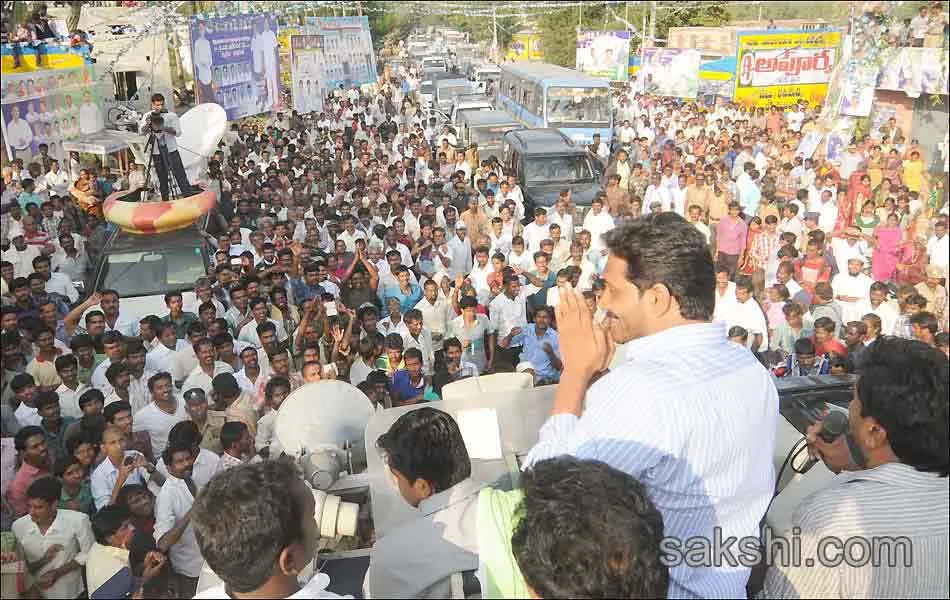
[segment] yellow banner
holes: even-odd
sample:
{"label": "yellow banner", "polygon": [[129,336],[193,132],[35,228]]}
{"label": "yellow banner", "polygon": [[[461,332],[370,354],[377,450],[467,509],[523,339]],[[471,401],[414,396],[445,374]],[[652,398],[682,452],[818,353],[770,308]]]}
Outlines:
{"label": "yellow banner", "polygon": [[837,30],[805,31],[781,31],[739,32],[737,41],[735,102],[748,106],[786,106],[804,100],[813,106],[822,102],[826,96],[832,71],[838,59],[842,33]]}
{"label": "yellow banner", "polygon": [[540,61],[543,57],[540,34],[534,33],[518,33],[514,34],[508,48],[508,59],[515,62],[524,61]]}

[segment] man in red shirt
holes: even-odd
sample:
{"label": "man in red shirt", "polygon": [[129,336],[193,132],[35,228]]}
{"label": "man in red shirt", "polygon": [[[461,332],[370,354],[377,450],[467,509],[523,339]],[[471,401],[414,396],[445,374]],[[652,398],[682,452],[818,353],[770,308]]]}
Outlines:
{"label": "man in red shirt", "polygon": [[840,357],[846,357],[848,353],[847,348],[842,342],[835,337],[835,324],[833,320],[827,317],[820,317],[814,322],[816,355],[825,355],[834,354]]}
{"label": "man in red shirt", "polygon": [[27,490],[33,482],[41,477],[50,475],[50,460],[43,429],[38,426],[31,425],[22,428],[17,433],[14,441],[16,451],[20,453],[22,462],[6,492],[7,500],[17,518],[26,514],[29,510],[26,495]]}

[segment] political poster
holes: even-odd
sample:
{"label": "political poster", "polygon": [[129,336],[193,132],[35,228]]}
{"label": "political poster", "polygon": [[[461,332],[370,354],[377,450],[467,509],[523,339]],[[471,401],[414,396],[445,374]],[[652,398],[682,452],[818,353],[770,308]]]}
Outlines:
{"label": "political poster", "polygon": [[813,130],[803,135],[796,151],[796,156],[800,156],[806,159],[812,158],[824,137],[822,132]]}
{"label": "political poster", "polygon": [[543,59],[540,33],[522,31],[513,35],[508,47],[507,57],[509,61],[515,62],[530,61],[539,61]]}
{"label": "political poster", "polygon": [[698,93],[701,56],[699,50],[649,47],[641,50],[641,65],[638,75],[639,88],[643,93],[658,96],[695,99]]}
{"label": "political poster", "polygon": [[4,75],[0,95],[2,107],[2,127],[8,155],[12,158],[22,158],[25,163],[38,153],[40,144],[46,144],[52,157],[62,159],[66,156],[62,149],[62,142],[101,131],[104,127],[104,116],[99,99],[98,86],[94,85],[95,71],[92,64],[73,68],[55,69],[43,69],[26,73]]}
{"label": "political poster", "polygon": [[377,80],[376,65],[368,17],[322,17],[317,19],[317,29],[306,33],[322,36],[324,63],[322,67],[325,74],[324,87],[329,90],[337,89],[342,85],[346,90],[355,85],[374,84]]}
{"label": "political poster", "polygon": [[944,49],[938,48],[919,48],[907,47],[889,50],[884,58],[876,83],[877,89],[901,91],[911,98],[916,98],[923,94],[947,94],[950,78]]}
{"label": "political poster", "polygon": [[576,45],[576,70],[596,77],[600,77],[614,81],[626,81],[628,68],[630,47],[630,31],[579,31]]}
{"label": "political poster", "polygon": [[841,43],[841,32],[837,30],[793,30],[789,31],[760,31],[738,32],[737,37],[737,74],[734,101],[745,106],[785,106],[795,104],[803,99],[813,106],[821,103],[826,96],[833,69],[839,56],[839,47]]}
{"label": "political poster", "polygon": [[875,65],[865,65],[853,59],[848,62],[845,68],[843,85],[840,103],[840,114],[859,117],[865,117],[870,115],[874,99],[875,88],[879,70]]}
{"label": "political poster", "polygon": [[325,70],[327,64],[324,51],[324,36],[318,35],[293,35],[290,39],[291,57],[290,55],[293,109],[300,113],[323,112],[323,101],[326,97],[327,90],[323,83],[329,79]]}
{"label": "political poster", "polygon": [[224,107],[229,120],[281,109],[281,101],[277,34],[278,26],[276,17],[264,15],[241,15],[237,16],[191,19],[192,58],[194,67],[196,99],[198,103],[212,102]]}

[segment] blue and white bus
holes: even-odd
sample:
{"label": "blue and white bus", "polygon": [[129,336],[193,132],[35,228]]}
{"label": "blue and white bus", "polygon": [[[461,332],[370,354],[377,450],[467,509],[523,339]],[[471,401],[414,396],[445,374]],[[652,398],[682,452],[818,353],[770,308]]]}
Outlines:
{"label": "blue and white bus", "polygon": [[527,128],[558,128],[576,143],[591,143],[594,133],[600,132],[602,142],[610,144],[613,124],[609,82],[571,69],[544,63],[521,62],[502,64],[497,96],[500,106]]}

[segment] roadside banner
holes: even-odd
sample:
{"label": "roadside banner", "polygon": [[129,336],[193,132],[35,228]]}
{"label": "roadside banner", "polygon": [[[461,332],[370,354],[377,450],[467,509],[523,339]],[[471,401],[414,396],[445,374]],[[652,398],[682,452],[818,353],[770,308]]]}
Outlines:
{"label": "roadside banner", "polygon": [[745,106],[785,106],[795,104],[804,99],[813,106],[821,103],[825,98],[833,69],[838,58],[841,35],[840,30],[793,30],[789,31],[747,31],[737,33],[737,74],[734,101]]}
{"label": "roadside banner", "polygon": [[195,77],[196,103],[217,103],[225,109],[229,121],[266,112],[282,110],[281,101],[277,35],[278,26],[276,17],[261,14],[206,18],[193,18],[191,22],[192,57]]}
{"label": "roadside banner", "polygon": [[514,34],[509,44],[507,54],[508,60],[515,62],[528,61],[539,61],[543,59],[543,54],[540,34],[535,32],[520,32]]}
{"label": "roadside banner", "polygon": [[701,55],[698,50],[690,49],[658,48],[642,48],[640,69],[638,73],[639,89],[644,93],[659,96],[696,99],[699,87],[699,73],[701,62]]}
{"label": "roadside banner", "polygon": [[909,98],[916,98],[923,94],[948,94],[948,88],[950,61],[946,60],[945,50],[941,48],[921,48],[907,47],[888,50],[877,78],[876,87],[880,89],[904,92]]}
{"label": "roadside banner", "polygon": [[630,31],[579,31],[576,46],[576,70],[583,72],[596,77],[600,77],[614,81],[627,81],[627,76],[630,48]]}
{"label": "roadside banner", "polygon": [[304,33],[322,36],[324,61],[322,68],[325,74],[325,89],[332,90],[342,85],[346,88],[377,82],[377,71],[368,17],[353,16],[355,17],[322,17],[317,19],[317,27],[315,31],[308,28]]}
{"label": "roadside banner", "polygon": [[876,83],[880,71],[875,65],[865,65],[854,59],[848,61],[844,74],[844,82],[841,97],[840,114],[859,117],[866,117],[870,115],[873,103]]}
{"label": "roadside banner", "polygon": [[324,35],[294,35],[290,37],[293,109],[301,113],[318,112],[323,112],[323,101],[327,94],[327,90],[324,86],[324,82],[328,79],[324,70],[326,64],[324,49]]}
{"label": "roadside banner", "polygon": [[38,152],[40,144],[47,144],[50,156],[61,160],[66,156],[61,147],[64,141],[101,131],[105,126],[104,117],[99,98],[99,86],[95,85],[95,65],[81,63],[76,68],[44,69],[18,74],[4,74],[0,93],[3,137],[9,158],[22,158],[26,165]]}

